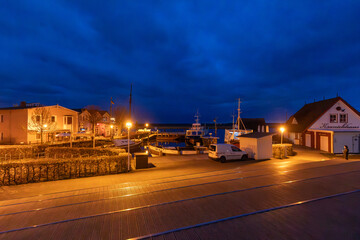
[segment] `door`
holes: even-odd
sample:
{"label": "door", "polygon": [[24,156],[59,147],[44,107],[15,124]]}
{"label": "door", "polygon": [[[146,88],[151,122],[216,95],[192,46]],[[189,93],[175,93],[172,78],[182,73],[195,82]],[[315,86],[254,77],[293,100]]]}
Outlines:
{"label": "door", "polygon": [[329,141],[328,136],[320,136],[320,150],[324,151],[329,152]]}
{"label": "door", "polygon": [[311,134],[305,134],[305,146],[310,147],[312,146],[311,141],[312,137],[311,139]]}
{"label": "door", "polygon": [[360,137],[358,136],[353,136],[352,139],[352,151],[353,149],[352,153],[360,153],[360,147],[359,149],[360,145]]}

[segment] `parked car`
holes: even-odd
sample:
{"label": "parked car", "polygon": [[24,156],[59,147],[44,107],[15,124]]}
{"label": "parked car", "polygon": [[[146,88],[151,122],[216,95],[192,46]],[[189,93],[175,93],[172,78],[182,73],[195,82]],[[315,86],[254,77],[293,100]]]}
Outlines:
{"label": "parked car", "polygon": [[209,147],[209,151],[208,156],[210,159],[219,160],[224,163],[228,160],[244,160],[248,159],[248,154],[237,147],[231,144],[211,144]]}

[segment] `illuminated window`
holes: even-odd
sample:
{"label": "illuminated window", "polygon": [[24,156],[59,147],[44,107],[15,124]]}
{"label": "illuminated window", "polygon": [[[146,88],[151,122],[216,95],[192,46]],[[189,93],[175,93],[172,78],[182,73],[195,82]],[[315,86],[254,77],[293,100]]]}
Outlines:
{"label": "illuminated window", "polygon": [[340,123],[347,123],[348,121],[348,114],[340,114],[339,119],[340,119]]}
{"label": "illuminated window", "polygon": [[337,114],[330,114],[330,123],[337,123],[338,122],[337,119]]}
{"label": "illuminated window", "polygon": [[72,116],[65,116],[64,123],[68,125],[72,124]]}

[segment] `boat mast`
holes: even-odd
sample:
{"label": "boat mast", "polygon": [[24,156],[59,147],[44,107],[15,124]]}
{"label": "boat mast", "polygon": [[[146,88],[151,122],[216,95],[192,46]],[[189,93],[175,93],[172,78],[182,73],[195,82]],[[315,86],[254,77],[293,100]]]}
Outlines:
{"label": "boat mast", "polygon": [[131,122],[131,111],[132,97],[132,82],[131,84],[130,94],[129,101],[129,119]]}
{"label": "boat mast", "polygon": [[235,130],[235,125],[234,118],[235,116],[233,111],[232,118],[233,116],[232,127],[233,133]]}
{"label": "boat mast", "polygon": [[241,111],[240,104],[241,102],[239,97],[238,102],[238,113],[237,126],[239,131],[240,129],[240,123],[243,127],[245,131],[246,129],[246,128],[240,116]]}

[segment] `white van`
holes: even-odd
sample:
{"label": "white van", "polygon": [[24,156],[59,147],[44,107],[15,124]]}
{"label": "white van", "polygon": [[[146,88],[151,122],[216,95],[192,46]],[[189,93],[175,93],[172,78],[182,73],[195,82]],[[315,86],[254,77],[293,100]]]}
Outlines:
{"label": "white van", "polygon": [[226,162],[228,160],[244,160],[248,159],[248,154],[244,151],[233,145],[229,144],[211,144],[209,147],[209,151],[208,156],[210,159],[219,160],[222,162]]}

